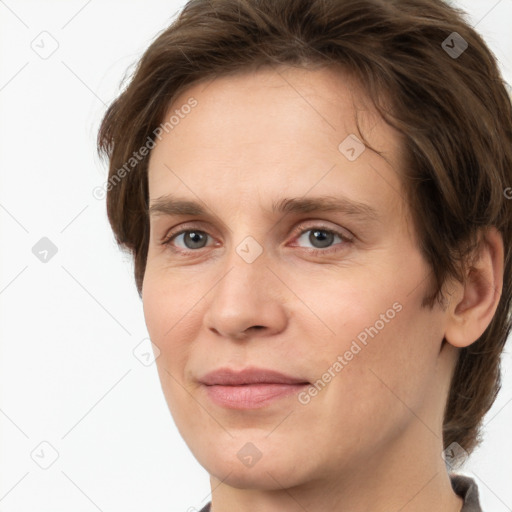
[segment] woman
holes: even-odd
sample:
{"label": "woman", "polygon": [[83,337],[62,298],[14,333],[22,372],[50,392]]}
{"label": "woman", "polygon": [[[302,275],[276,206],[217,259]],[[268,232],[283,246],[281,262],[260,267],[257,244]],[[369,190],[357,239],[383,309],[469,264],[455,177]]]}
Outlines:
{"label": "woman", "polygon": [[133,252],[137,288],[142,299],[147,327],[155,349],[162,388],[177,427],[197,460],[210,474],[212,499],[202,511],[425,511],[481,511],[476,482],[455,472],[477,445],[481,420],[492,404],[500,382],[499,359],[510,329],[512,204],[505,191],[512,180],[512,107],[495,59],[479,35],[463,20],[461,12],[439,0],[193,0],[146,51],[129,85],[107,110],[98,136],[99,151],[109,157],[108,216],[119,245]]}

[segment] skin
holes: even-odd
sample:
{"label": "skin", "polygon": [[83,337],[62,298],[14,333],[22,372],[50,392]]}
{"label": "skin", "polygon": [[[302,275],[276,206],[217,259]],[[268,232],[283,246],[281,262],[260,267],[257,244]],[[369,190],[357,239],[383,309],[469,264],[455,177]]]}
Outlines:
{"label": "skin", "polygon": [[[447,307],[422,308],[421,301],[428,289],[429,267],[422,258],[400,184],[401,138],[370,107],[358,83],[341,70],[287,68],[283,66],[232,75],[192,86],[175,99],[168,114],[194,96],[199,104],[157,143],[151,154],[148,170],[150,205],[168,194],[201,203],[208,215],[151,215],[147,268],[143,285],[143,305],[148,332],[161,353],[156,361],[162,388],[175,423],[194,456],[210,475],[213,512],[241,511],[285,512],[329,510],[359,512],[461,511],[462,500],[453,492],[441,453],[443,410],[459,348],[471,344],[482,334],[492,318],[499,299],[503,269],[502,238],[491,228],[482,239],[482,250],[466,285],[450,281]],[[353,340],[397,303],[403,307],[332,379],[307,405],[291,395],[260,409],[245,411],[223,408],[210,401],[197,379],[216,368],[266,367],[315,383],[350,347]],[[326,195],[364,203],[377,210],[377,219],[357,218],[341,212],[271,213],[271,203],[286,197],[309,198]],[[362,134],[386,159],[368,148],[354,161],[349,161],[337,147],[350,134],[357,134],[356,109]],[[235,251],[248,235],[256,239],[263,252],[250,264]],[[185,228],[206,233],[200,246],[180,235],[168,247],[159,243],[168,235]],[[251,468],[242,464],[236,454],[249,441],[263,454]],[[353,238],[349,243],[334,235],[330,245],[322,245],[312,236],[315,229],[336,230]]]}

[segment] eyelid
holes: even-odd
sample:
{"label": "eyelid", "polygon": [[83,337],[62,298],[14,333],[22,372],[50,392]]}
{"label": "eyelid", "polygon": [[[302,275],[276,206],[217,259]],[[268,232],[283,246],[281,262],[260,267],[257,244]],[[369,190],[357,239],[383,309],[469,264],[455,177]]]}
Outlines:
{"label": "eyelid", "polygon": [[[337,227],[332,227],[325,223],[325,221],[317,220],[313,220],[309,221],[302,221],[294,230],[294,232],[301,236],[304,232],[315,229],[323,230],[337,234],[342,238],[348,241],[352,241],[355,239],[355,235],[345,228]],[[310,224],[307,223],[310,222]]]}
{"label": "eyelid", "polygon": [[164,235],[160,238],[159,242],[163,245],[167,241],[178,235],[188,231],[199,231],[203,232],[207,234],[211,237],[212,235],[208,232],[208,228],[204,227],[204,228],[200,225],[205,224],[201,221],[191,221],[179,225],[178,227],[169,229],[170,230],[165,231]]}
{"label": "eyelid", "polygon": [[[327,225],[322,222],[323,221],[312,221],[311,226],[303,222],[294,229],[295,234],[293,238],[294,245],[291,247],[300,247],[309,254],[322,257],[333,256],[346,250],[347,246],[351,246],[355,240],[355,236],[348,230],[338,227],[334,228]],[[303,234],[315,230],[324,231],[338,236],[341,241],[331,246],[325,248],[305,247],[296,245],[298,240]]]}

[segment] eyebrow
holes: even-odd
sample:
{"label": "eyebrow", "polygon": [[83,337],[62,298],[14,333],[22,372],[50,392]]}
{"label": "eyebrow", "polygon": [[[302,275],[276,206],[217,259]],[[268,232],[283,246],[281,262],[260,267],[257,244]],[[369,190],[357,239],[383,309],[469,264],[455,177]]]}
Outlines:
{"label": "eyebrow", "polygon": [[[342,213],[355,218],[374,220],[378,220],[379,216],[377,210],[367,204],[351,200],[345,197],[319,196],[320,197],[302,198],[284,198],[276,202],[272,203],[271,211],[274,213],[290,213],[335,212]],[[150,216],[154,216],[165,215],[170,216],[175,215],[208,216],[207,209],[197,202],[174,197],[171,195],[166,195],[155,200],[150,206],[148,211]]]}

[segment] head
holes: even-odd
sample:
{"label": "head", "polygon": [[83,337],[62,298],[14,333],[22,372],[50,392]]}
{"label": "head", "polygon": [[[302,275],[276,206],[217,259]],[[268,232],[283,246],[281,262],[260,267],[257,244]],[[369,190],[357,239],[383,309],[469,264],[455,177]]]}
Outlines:
{"label": "head", "polygon": [[[108,216],[118,244],[133,255],[135,279],[152,342],[160,349],[157,365],[164,393],[179,430],[202,465],[220,475],[236,468],[238,450],[251,441],[277,472],[280,468],[291,483],[342,466],[347,468],[385,451],[402,437],[430,429],[431,447],[456,442],[469,453],[478,445],[480,426],[500,387],[500,356],[510,330],[512,202],[505,191],[512,183],[512,105],[494,58],[480,36],[465,22],[461,12],[439,0],[323,0],[193,0],[145,52],[127,88],[110,106],[99,129],[99,151],[109,158]],[[312,384],[299,395],[251,412],[222,409],[209,401],[199,380],[207,371],[226,366],[237,368],[250,365],[280,370]],[[468,45],[456,58],[443,41],[461,49],[455,31]],[[344,202],[340,209],[318,205],[318,198]],[[255,485],[247,475],[235,473],[234,484]]]}

